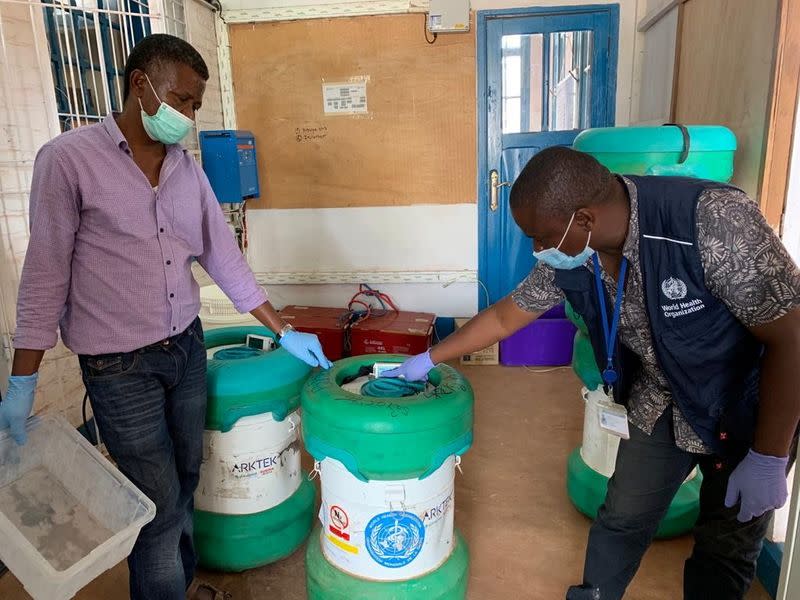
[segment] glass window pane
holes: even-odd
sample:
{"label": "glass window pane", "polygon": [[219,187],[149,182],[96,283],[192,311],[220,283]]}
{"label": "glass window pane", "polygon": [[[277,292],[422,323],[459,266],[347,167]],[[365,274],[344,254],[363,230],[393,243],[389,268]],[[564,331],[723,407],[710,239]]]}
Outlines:
{"label": "glass window pane", "polygon": [[547,97],[548,129],[552,131],[583,129],[591,127],[591,66],[593,39],[591,31],[552,32],[550,40],[549,75],[549,87]]}
{"label": "glass window pane", "polygon": [[517,98],[504,98],[502,115],[503,121],[503,133],[521,133],[521,100],[518,96]]}
{"label": "glass window pane", "polygon": [[543,91],[544,81],[543,56],[544,39],[542,35],[531,36],[528,51],[528,62],[530,66],[529,91],[530,107],[526,130],[530,132],[538,132],[542,130]]}
{"label": "glass window pane", "polygon": [[522,77],[521,70],[521,56],[507,56],[502,59],[503,65],[503,97],[519,97],[521,94],[521,81]]}
{"label": "glass window pane", "polygon": [[544,39],[543,34],[502,36],[502,112],[503,133],[537,132],[542,130],[543,91]]}

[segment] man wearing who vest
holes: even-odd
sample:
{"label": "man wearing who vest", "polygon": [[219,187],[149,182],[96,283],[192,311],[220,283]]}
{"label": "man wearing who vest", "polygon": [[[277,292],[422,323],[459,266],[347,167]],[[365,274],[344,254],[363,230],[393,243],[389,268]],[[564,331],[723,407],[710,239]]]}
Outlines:
{"label": "man wearing who vest", "polygon": [[678,488],[696,465],[703,473],[700,515],[694,531],[695,547],[684,568],[684,599],[742,599],[752,583],[757,559],[772,512],[788,500],[786,472],[795,455],[800,402],[795,383],[800,364],[800,272],[754,203],[739,189],[713,182],[671,177],[616,177],[590,156],[565,148],[550,148],[530,160],[511,189],[510,204],[516,222],[533,241],[538,265],[511,295],[481,313],[466,326],[427,353],[411,358],[388,375],[422,380],[434,365],[488,346],[523,327],[566,298],[587,323],[598,366],[609,391],[628,416],[618,426],[622,441],[604,505],[590,531],[582,585],[569,588],[566,599],[616,600],[622,597]]}

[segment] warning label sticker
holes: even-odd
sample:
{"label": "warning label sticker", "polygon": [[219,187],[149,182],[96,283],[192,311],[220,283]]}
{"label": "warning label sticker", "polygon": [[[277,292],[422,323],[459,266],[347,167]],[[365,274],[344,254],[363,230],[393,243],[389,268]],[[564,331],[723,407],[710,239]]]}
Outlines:
{"label": "warning label sticker", "polygon": [[338,548],[342,550],[351,554],[359,554],[359,548],[346,542],[339,539],[329,534],[327,535],[327,539]]}
{"label": "warning label sticker", "polygon": [[331,522],[335,527],[341,530],[347,529],[349,525],[349,518],[346,512],[339,506],[333,505],[330,510],[330,514]]}
{"label": "warning label sticker", "polygon": [[340,506],[333,505],[329,511],[330,521],[328,528],[332,534],[343,540],[350,541],[350,535],[347,531],[349,524],[349,518],[346,512]]}

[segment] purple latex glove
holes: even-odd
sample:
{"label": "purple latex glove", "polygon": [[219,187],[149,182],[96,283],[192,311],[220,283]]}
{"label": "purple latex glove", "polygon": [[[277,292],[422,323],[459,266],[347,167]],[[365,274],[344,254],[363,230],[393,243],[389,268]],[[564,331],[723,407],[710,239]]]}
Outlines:
{"label": "purple latex glove", "polygon": [[777,509],[783,506],[787,500],[788,494],[786,471],[788,463],[788,457],[777,457],[760,454],[751,449],[747,455],[734,470],[729,479],[725,503],[726,507],[731,508],[740,502],[740,509],[737,519],[741,522],[747,522],[754,518],[762,515],[769,510]]}
{"label": "purple latex glove", "polygon": [[409,381],[423,381],[427,379],[427,375],[435,366],[430,358],[430,350],[426,352],[415,356],[408,359],[400,365],[400,367],[383,372],[380,377],[397,378],[403,378]]}

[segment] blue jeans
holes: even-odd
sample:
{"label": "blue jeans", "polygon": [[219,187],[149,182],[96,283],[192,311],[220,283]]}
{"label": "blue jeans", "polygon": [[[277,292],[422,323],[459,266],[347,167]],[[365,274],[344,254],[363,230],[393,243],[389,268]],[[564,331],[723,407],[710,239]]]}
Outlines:
{"label": "blue jeans", "polygon": [[726,508],[724,502],[729,476],[749,449],[745,445],[730,459],[722,461],[715,457],[685,452],[676,446],[672,426],[672,410],[668,409],[657,422],[650,437],[632,425],[629,440],[621,440],[614,474],[609,482],[607,496],[590,531],[584,569],[584,585],[570,588],[566,600],[618,600],[622,598],[679,487],[695,466],[699,466],[704,476],[700,494],[700,514],[694,529],[695,547],[684,567],[684,600],[738,600],[743,599],[755,576],[756,564],[773,511],[745,523],[737,521],[738,507]]}
{"label": "blue jeans", "polygon": [[143,528],[128,560],[130,572],[130,593],[132,600],[183,600],[194,575],[197,561],[193,543],[193,495],[198,483],[206,405],[206,356],[201,325],[199,319],[183,333],[163,342],[128,353],[79,357],[83,378],[102,439],[119,469],[156,504],[156,518]]}

